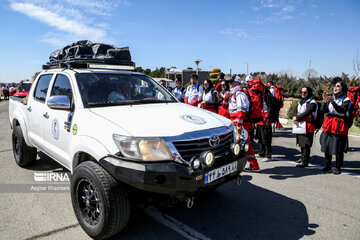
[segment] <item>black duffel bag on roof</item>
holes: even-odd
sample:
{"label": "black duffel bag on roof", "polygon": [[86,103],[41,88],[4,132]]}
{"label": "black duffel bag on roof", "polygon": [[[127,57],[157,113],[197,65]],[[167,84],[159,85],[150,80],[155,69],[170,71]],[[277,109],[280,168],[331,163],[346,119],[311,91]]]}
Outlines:
{"label": "black duffel bag on roof", "polygon": [[50,55],[49,59],[48,66],[58,66],[59,64],[78,63],[99,63],[119,65],[124,65],[135,66],[134,62],[131,61],[131,57],[130,52],[128,47],[118,48],[114,46],[100,43],[93,43],[87,40],[77,42],[55,51]]}

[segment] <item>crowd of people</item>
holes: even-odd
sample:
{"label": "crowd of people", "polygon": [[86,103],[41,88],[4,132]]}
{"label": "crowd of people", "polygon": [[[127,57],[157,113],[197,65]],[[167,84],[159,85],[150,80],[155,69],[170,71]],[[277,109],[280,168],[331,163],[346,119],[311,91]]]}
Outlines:
{"label": "crowd of people", "polygon": [[[17,92],[15,91],[17,90],[15,85],[7,85],[3,84],[1,88],[1,90],[4,96],[4,100],[8,100],[10,95],[12,95]],[[2,100],[0,96],[0,101]]]}
{"label": "crowd of people", "polygon": [[[276,85],[272,82],[264,83],[258,78],[253,78],[250,74],[243,80],[239,76],[235,76],[228,80],[224,80],[224,74],[220,73],[217,80],[216,85],[209,79],[205,80],[202,87],[198,82],[198,76],[194,74],[190,79],[190,85],[185,89],[180,80],[176,81],[176,87],[172,90],[168,89],[181,101],[187,104],[217,113],[231,120],[237,128],[247,139],[249,146],[247,161],[249,162],[249,166],[244,170],[248,171],[259,172],[260,168],[253,147],[254,143],[254,139],[257,139],[260,146],[259,152],[257,156],[262,158],[263,162],[272,161],[272,124],[278,121],[280,108],[282,104],[276,95]],[[323,172],[331,172],[331,156],[336,155],[336,167],[333,173],[340,174],[345,152],[347,152],[348,144],[348,131],[350,124],[347,120],[349,116],[351,106],[351,102],[347,95],[347,85],[338,77],[334,79],[333,96],[324,91],[323,98],[324,103],[322,106],[312,98],[312,88],[305,86],[301,89],[301,99],[298,103],[293,115],[293,123],[298,126],[303,125],[304,131],[296,134],[296,143],[300,148],[301,152],[301,156],[296,166],[302,168],[308,167],[315,129],[319,129],[316,121],[319,115],[327,113],[322,125],[323,131],[320,138],[321,150],[324,153],[326,162]],[[161,83],[165,88],[165,80]]]}

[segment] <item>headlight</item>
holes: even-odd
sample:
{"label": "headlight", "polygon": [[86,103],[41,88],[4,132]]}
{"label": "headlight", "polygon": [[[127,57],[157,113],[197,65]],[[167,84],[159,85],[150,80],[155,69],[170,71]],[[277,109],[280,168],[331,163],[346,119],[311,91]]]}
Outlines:
{"label": "headlight", "polygon": [[147,161],[154,161],[173,160],[173,157],[168,148],[166,144],[162,139],[156,138],[139,138],[127,137],[114,134],[113,138],[122,155],[126,157],[126,158]]}
{"label": "headlight", "polygon": [[234,135],[235,137],[235,143],[238,143],[239,142],[241,137],[240,136],[239,130],[238,132],[236,125],[235,127],[235,124],[232,123]]}

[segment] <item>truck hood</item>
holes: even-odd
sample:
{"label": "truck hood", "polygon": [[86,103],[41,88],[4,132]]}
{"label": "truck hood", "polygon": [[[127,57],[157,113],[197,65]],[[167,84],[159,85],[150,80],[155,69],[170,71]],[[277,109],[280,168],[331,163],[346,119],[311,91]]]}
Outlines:
{"label": "truck hood", "polygon": [[112,122],[132,135],[138,137],[157,137],[176,136],[186,133],[231,125],[231,121],[221,116],[199,108],[180,103],[161,103],[157,104],[132,105],[96,108],[91,108],[90,111]]}

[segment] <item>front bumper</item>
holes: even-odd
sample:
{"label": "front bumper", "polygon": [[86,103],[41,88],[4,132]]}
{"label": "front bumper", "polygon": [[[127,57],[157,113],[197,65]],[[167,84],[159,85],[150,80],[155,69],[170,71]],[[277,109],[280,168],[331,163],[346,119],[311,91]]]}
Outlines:
{"label": "front bumper", "polygon": [[[118,180],[127,184],[137,189],[150,192],[164,194],[182,200],[189,196],[194,196],[202,192],[220,185],[236,178],[244,169],[246,162],[247,154],[243,152],[237,157],[229,154],[221,159],[217,159],[213,166],[202,170],[192,170],[191,167],[173,161],[153,163],[133,162],[120,157],[111,155],[104,158],[99,161],[101,166],[107,170],[110,174]],[[234,172],[205,185],[205,174],[210,171],[233,162],[237,160],[237,170]]]}

